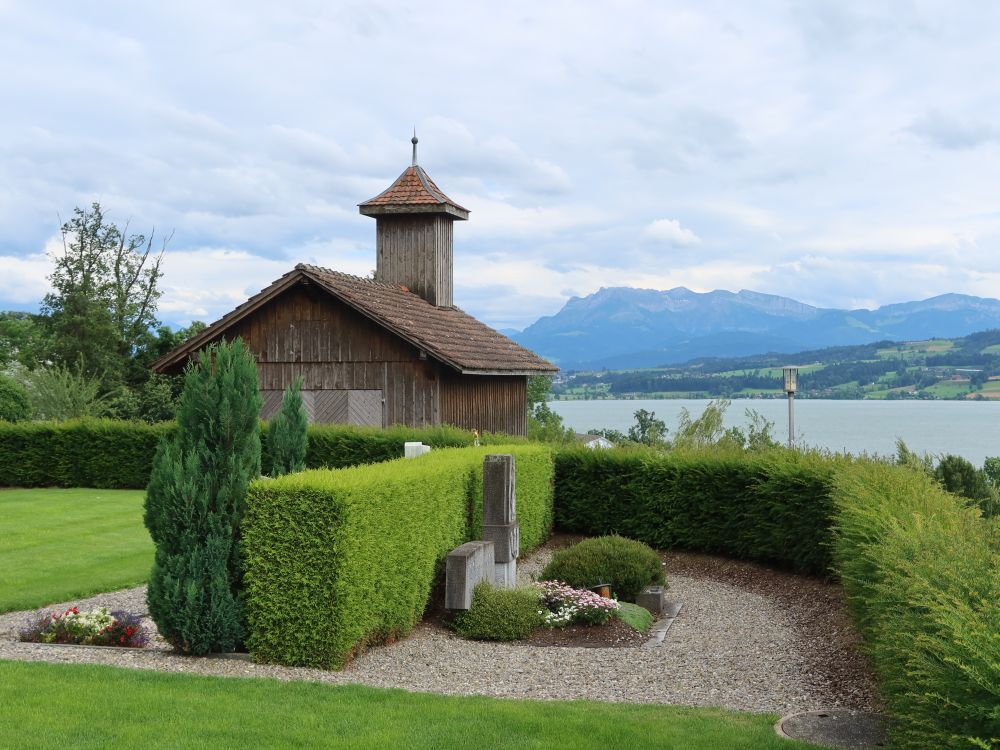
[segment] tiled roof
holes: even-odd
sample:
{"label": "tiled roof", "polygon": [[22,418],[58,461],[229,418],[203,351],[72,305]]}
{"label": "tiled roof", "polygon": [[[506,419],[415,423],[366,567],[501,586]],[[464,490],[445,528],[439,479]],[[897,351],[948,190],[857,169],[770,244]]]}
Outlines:
{"label": "tiled roof", "polygon": [[307,264],[299,265],[184,344],[152,364],[154,371],[164,371],[221,334],[225,329],[268,300],[304,278],[309,280],[362,314],[436,358],[462,372],[480,374],[555,372],[558,368],[457,308],[436,307],[404,287],[362,278]]}
{"label": "tiled roof", "polygon": [[359,204],[362,214],[368,209],[416,207],[426,209],[437,206],[453,208],[467,215],[469,211],[446,196],[420,166],[412,165],[405,170],[390,187],[374,198]]}

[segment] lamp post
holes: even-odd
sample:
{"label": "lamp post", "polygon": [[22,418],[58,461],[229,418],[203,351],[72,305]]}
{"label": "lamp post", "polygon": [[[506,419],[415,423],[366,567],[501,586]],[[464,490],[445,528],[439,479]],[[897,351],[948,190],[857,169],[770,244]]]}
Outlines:
{"label": "lamp post", "polygon": [[798,366],[783,366],[784,382],[784,386],[788,399],[788,446],[792,449],[794,442],[794,398],[797,387],[797,376]]}

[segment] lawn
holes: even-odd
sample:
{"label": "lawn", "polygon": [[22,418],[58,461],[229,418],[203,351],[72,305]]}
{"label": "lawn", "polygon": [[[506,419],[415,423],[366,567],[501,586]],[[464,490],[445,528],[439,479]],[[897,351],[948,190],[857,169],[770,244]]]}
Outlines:
{"label": "lawn", "polygon": [[153,560],[153,546],[142,520],[144,491],[134,490],[59,489],[0,489],[0,612],[31,608],[141,584],[146,581]]}
{"label": "lawn", "polygon": [[110,747],[176,748],[259,747],[416,748],[561,748],[609,750],[614,748],[800,750],[817,747],[776,737],[772,727],[775,717],[708,709],[585,702],[552,702],[454,697],[352,686],[334,687],[314,683],[253,679],[201,677],[92,666],[10,662],[0,661],[0,705],[4,705],[4,721],[0,723],[0,747],[47,748],[72,745],[75,750]]}

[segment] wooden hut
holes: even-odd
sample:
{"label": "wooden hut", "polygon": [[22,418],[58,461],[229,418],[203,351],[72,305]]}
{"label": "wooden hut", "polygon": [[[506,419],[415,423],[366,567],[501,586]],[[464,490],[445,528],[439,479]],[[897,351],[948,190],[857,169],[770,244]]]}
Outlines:
{"label": "wooden hut", "polygon": [[311,422],[384,426],[394,424],[417,426],[450,424],[469,429],[524,434],[527,426],[526,389],[528,375],[554,373],[556,367],[453,306],[453,224],[468,218],[469,212],[447,197],[416,162],[416,137],[412,163],[385,192],[359,205],[360,213],[376,218],[376,278],[362,278],[302,263],[203,331],[152,364],[158,373],[179,373],[195,351],[216,340],[242,337],[256,356],[263,399],[262,417],[268,418],[278,410],[283,390],[301,376],[304,403]]}

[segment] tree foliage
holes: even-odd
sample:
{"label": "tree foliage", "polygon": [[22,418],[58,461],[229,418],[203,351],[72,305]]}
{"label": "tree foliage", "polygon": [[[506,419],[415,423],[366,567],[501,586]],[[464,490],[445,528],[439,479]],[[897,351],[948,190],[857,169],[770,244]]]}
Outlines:
{"label": "tree foliage", "polygon": [[160,268],[167,237],[158,253],[153,252],[154,235],[130,234],[128,224],[121,229],[106,220],[100,204],[96,202],[87,210],[76,208],[71,219],[61,226],[62,252],[53,256],[55,266],[49,278],[53,291],[46,295],[41,306],[51,330],[51,349],[56,361],[64,364],[82,361],[83,370],[87,375],[100,377],[107,385],[119,382],[129,374],[127,365],[148,341],[150,329],[157,324],[155,313],[160,292],[158,283],[162,273]]}
{"label": "tree foliage", "polygon": [[271,475],[275,477],[304,470],[306,465],[306,457],[308,446],[307,426],[308,422],[301,395],[302,378],[297,378],[283,394],[281,410],[270,423],[268,431],[268,447],[272,462]]}
{"label": "tree foliage", "polygon": [[11,422],[23,421],[31,417],[31,406],[27,391],[20,383],[5,375],[0,375],[0,420]]}
{"label": "tree foliage", "polygon": [[628,435],[629,440],[637,443],[654,446],[665,444],[668,430],[664,421],[655,417],[655,412],[639,409],[633,414],[637,424],[629,428]]}
{"label": "tree foliage", "polygon": [[147,595],[150,613],[164,637],[179,651],[194,654],[233,650],[241,643],[246,631],[242,599],[242,562],[239,543],[248,482],[260,475],[260,400],[256,366],[252,355],[240,338],[231,344],[223,342],[203,349],[184,373],[184,387],[177,409],[177,429],[172,440],[165,440],[157,451],[146,499],[144,520],[157,547]]}
{"label": "tree foliage", "polygon": [[85,372],[82,356],[73,366],[62,363],[40,367],[23,375],[25,387],[31,403],[32,418],[43,420],[62,421],[90,417],[104,416],[108,405],[108,395],[102,392],[100,380]]}

